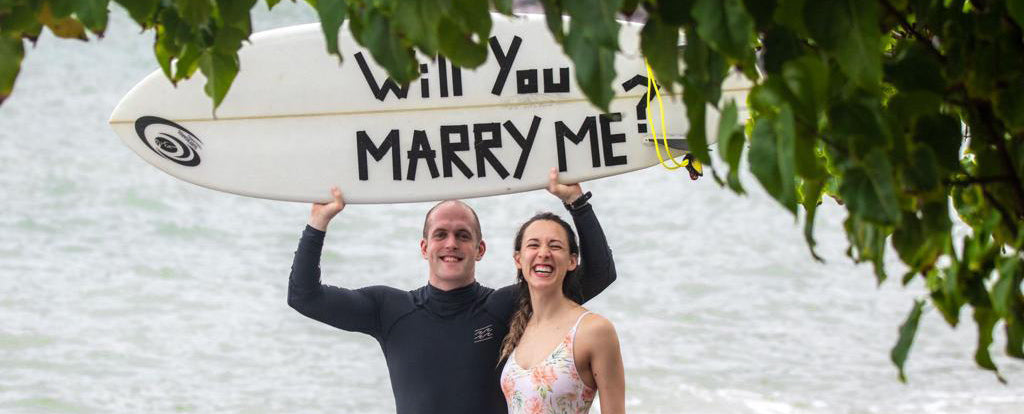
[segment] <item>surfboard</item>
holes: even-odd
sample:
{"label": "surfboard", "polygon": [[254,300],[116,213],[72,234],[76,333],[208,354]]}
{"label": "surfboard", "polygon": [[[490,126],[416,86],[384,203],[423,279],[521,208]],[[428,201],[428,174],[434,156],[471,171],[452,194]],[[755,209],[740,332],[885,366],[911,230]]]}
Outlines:
{"label": "surfboard", "polygon": [[[474,69],[458,68],[442,57],[420,56],[420,78],[405,86],[395,83],[353,39],[345,25],[338,40],[344,61],[328,54],[319,24],[293,26],[254,34],[239,53],[241,70],[214,117],[211,101],[203,92],[205,80],[200,73],[174,87],[157,69],[132,88],[116,107],[108,121],[124,143],[144,160],[172,176],[211,189],[248,196],[287,201],[318,202],[329,200],[329,187],[340,186],[348,203],[397,203],[488,196],[546,188],[550,167],[558,167],[561,182],[580,182],[646,168],[660,162],[650,137],[662,127],[657,106],[651,119],[646,115],[647,69],[639,50],[640,24],[623,22],[616,64],[615,96],[607,113],[588,103],[575,79],[572,65],[550,33],[542,15],[495,16],[486,64]],[[668,135],[681,138],[688,127],[679,91],[675,96],[662,95]],[[743,108],[749,84],[739,75],[726,80],[723,99],[734,99]],[[708,110],[709,139],[717,128],[717,113]]]}

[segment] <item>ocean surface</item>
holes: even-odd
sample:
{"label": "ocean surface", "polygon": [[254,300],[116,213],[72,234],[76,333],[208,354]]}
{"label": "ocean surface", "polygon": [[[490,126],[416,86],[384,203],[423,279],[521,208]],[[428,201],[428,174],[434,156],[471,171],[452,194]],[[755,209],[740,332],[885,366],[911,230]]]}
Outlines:
{"label": "ocean surface", "polygon": [[[106,38],[87,42],[57,39],[46,33],[28,53],[13,95],[0,109],[0,413],[386,413],[395,411],[388,375],[378,344],[368,336],[340,331],[302,317],[285,304],[286,283],[293,253],[308,215],[309,205],[253,199],[209,190],[173,178],[148,165],[121,143],[106,123],[120,97],[157,66],[152,51],[153,33],[144,33],[116,6]],[[639,413],[1020,413],[1024,408],[1024,364],[1005,357],[1001,330],[991,350],[1009,384],[1003,385],[972,362],[977,330],[967,311],[959,328],[949,328],[934,309],[925,314],[906,369],[910,383],[902,385],[888,357],[900,324],[923,289],[919,281],[899,287],[900,264],[890,255],[890,280],[878,287],[869,265],[855,265],[845,256],[844,209],[829,201],[819,211],[816,236],[825,265],[812,260],[795,218],[767,197],[749,173],[742,177],[750,194],[738,197],[707,177],[693,183],[685,174],[656,168],[585,183],[615,253],[619,280],[587,306],[614,321],[622,343],[629,411]],[[420,225],[430,203],[348,207],[330,227],[322,264],[325,282],[348,287],[383,284],[410,290],[426,283],[426,265],[418,253]],[[482,219],[488,253],[478,267],[478,281],[496,288],[512,282],[511,240],[518,225],[538,210],[562,211],[559,203],[544,191],[470,200]],[[316,21],[307,5],[283,2],[268,14],[261,2],[253,21],[258,30]]]}

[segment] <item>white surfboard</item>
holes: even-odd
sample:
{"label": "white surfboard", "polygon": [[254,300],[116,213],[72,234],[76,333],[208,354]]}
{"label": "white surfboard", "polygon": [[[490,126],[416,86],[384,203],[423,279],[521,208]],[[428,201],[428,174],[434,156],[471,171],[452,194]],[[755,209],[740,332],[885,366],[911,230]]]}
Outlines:
{"label": "white surfboard", "polygon": [[[549,168],[558,166],[562,182],[579,182],[649,167],[659,162],[654,146],[648,139],[653,128],[660,128],[657,103],[653,101],[654,120],[640,109],[647,89],[647,71],[639,49],[640,24],[624,23],[619,35],[622,51],[616,58],[615,97],[607,114],[590,104],[575,81],[571,63],[549,33],[542,15],[510,17],[495,14],[488,61],[474,70],[455,68],[443,58],[421,57],[421,78],[405,87],[393,83],[343,26],[339,42],[344,64],[328,53],[318,24],[301,25],[257,33],[240,52],[241,70],[214,118],[210,98],[203,93],[204,79],[200,73],[174,87],[158,69],[144,79],[124,97],[110,117],[111,126],[127,145],[149,163],[175,177],[211,189],[260,198],[308,202],[329,200],[329,187],[340,186],[348,203],[393,203],[476,197],[527,191],[546,187]],[[681,97],[663,96],[669,135],[682,136],[688,128]],[[748,85],[737,75],[726,82],[723,99],[734,99],[743,108]],[[717,126],[717,114],[709,110],[709,139]]]}

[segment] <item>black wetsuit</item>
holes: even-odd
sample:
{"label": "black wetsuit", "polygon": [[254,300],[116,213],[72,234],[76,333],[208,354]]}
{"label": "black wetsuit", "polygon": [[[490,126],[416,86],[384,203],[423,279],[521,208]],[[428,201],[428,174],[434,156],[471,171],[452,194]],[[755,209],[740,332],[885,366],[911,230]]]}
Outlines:
{"label": "black wetsuit", "polygon": [[[308,226],[304,230],[295,256],[290,277],[288,296],[289,305],[304,315],[344,330],[365,333],[377,339],[384,353],[389,371],[398,413],[436,413],[443,414],[508,412],[499,385],[501,367],[498,362],[500,344],[505,335],[519,290],[514,284],[495,290],[476,284],[449,291],[442,291],[429,284],[409,292],[381,285],[349,290],[320,284],[319,262],[325,233]],[[581,262],[584,272],[581,298],[573,298],[582,303],[595,296],[615,280],[615,267],[604,234],[590,205],[585,205],[571,213],[580,237]]]}

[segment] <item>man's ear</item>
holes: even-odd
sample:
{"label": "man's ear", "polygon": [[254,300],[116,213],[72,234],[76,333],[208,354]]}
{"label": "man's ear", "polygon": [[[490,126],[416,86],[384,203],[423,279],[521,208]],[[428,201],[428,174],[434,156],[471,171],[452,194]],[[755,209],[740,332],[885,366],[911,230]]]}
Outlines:
{"label": "man's ear", "polygon": [[420,247],[421,249],[421,255],[424,259],[428,259],[427,248],[427,240],[425,239],[421,239]]}
{"label": "man's ear", "polygon": [[478,247],[478,252],[476,257],[475,260],[478,261],[482,259],[486,251],[486,243],[482,240],[480,240]]}

